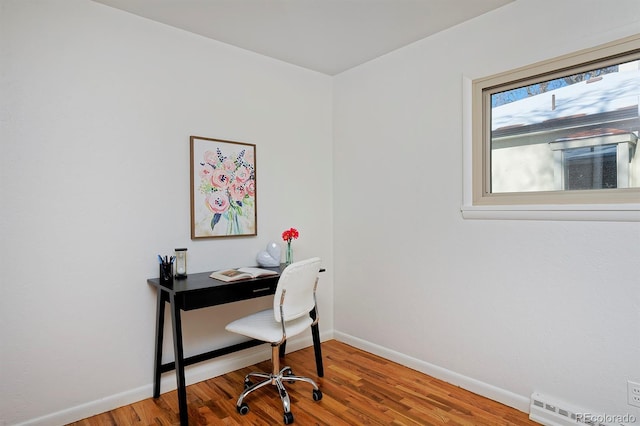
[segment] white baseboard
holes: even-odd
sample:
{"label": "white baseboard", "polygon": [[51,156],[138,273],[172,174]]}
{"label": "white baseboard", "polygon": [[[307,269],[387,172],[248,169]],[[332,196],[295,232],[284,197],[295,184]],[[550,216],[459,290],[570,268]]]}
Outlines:
{"label": "white baseboard", "polygon": [[530,402],[530,398],[511,392],[426,362],[389,349],[362,339],[334,330],[334,339],[341,341],[355,347],[409,367],[415,370],[470,391],[477,394],[506,405],[529,414]]}
{"label": "white baseboard", "polygon": [[[529,413],[530,399],[465,376],[375,344],[338,331],[321,332],[321,341],[334,339],[385,358],[488,398],[499,402],[523,412]],[[15,426],[49,426],[53,424],[67,424],[152,397],[153,385],[149,384],[56,412],[21,423]],[[270,351],[261,346],[257,346],[215,359],[187,367],[185,371],[185,378],[188,385],[212,378],[269,359]],[[287,343],[287,351],[293,351],[312,346],[311,336],[290,339]],[[176,389],[175,374],[164,374],[161,380],[162,394]]]}
{"label": "white baseboard", "polygon": [[[17,424],[16,426],[49,426],[55,424],[66,424],[102,413],[152,397],[154,384],[150,383],[143,386],[52,413]],[[271,350],[261,345],[190,366],[185,369],[185,378],[187,385],[200,382],[269,359],[271,355]],[[287,340],[287,352],[299,350],[313,345],[311,337],[306,335]],[[163,393],[175,390],[177,386],[174,373],[166,373],[161,379],[161,389]],[[329,331],[320,334],[321,341],[333,339],[333,333]],[[239,384],[239,392],[242,384]]]}

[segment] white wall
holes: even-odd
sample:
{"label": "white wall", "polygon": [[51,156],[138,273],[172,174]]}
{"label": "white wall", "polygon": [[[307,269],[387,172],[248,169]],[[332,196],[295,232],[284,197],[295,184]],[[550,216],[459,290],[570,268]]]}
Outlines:
{"label": "white wall", "polygon": [[[294,243],[294,258],[320,255],[327,270],[322,276],[319,300],[322,315],[321,332],[333,330],[332,229],[332,78],[131,15],[87,0],[1,0],[0,5],[0,132],[0,281],[0,424],[60,424],[105,409],[151,396],[155,294],[145,280],[157,275],[156,253],[170,254],[175,247],[188,247],[189,272],[253,264],[256,254],[271,240],[280,241],[281,231],[294,225],[302,235]],[[189,227],[189,135],[196,135],[257,144],[258,196],[258,237],[191,241]],[[269,302],[261,300],[185,313],[185,353],[218,347],[238,338],[224,332],[224,323]],[[192,381],[234,366],[221,360],[188,369]],[[166,358],[172,361],[171,334],[167,327]],[[167,375],[162,391],[175,387],[175,376]],[[271,355],[262,347],[261,360]],[[197,368],[209,369],[194,376]]]}
{"label": "white wall", "polygon": [[610,2],[567,0],[519,0],[507,6],[336,76],[334,82],[335,328],[336,337],[387,355],[527,411],[530,393],[536,391],[598,413],[640,415],[639,409],[627,405],[626,379],[640,380],[640,291],[637,268],[640,251],[640,223],[634,222],[488,221],[463,220],[459,211],[462,203],[462,77],[479,78],[640,32],[640,2],[633,0]]}

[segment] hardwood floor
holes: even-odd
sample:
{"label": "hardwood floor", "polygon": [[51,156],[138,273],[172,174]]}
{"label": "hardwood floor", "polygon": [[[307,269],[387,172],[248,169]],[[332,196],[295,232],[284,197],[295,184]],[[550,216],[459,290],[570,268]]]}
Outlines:
{"label": "hardwood floor", "polygon": [[[324,395],[321,401],[315,402],[312,398],[312,387],[305,383],[297,383],[286,386],[290,395],[295,424],[300,425],[457,425],[536,425],[527,414],[490,400],[335,340],[322,343],[326,377],[317,378],[312,346],[286,355],[286,365],[290,365],[296,374],[310,377],[316,380]],[[270,360],[192,385],[187,388],[190,425],[283,425],[283,413],[280,399],[271,385],[254,392],[246,398],[251,412],[243,416],[236,412],[235,402],[242,389],[244,375],[253,370],[270,371]],[[120,426],[179,425],[176,391],[161,394],[157,400],[151,398],[73,423],[72,426],[92,426],[115,425]],[[265,346],[265,356],[269,355],[269,348]]]}

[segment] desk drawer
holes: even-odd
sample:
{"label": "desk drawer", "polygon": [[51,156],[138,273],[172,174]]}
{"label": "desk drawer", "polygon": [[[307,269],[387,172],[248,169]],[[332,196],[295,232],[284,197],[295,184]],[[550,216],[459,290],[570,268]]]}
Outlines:
{"label": "desk drawer", "polygon": [[189,310],[229,303],[244,300],[270,295],[274,294],[277,286],[278,278],[263,279],[244,281],[223,285],[218,287],[192,291],[178,294],[177,296],[180,300],[178,303],[183,310]]}

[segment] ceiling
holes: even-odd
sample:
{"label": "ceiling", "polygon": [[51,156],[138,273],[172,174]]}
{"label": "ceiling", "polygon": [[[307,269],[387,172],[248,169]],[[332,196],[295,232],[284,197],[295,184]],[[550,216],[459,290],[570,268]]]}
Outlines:
{"label": "ceiling", "polygon": [[416,41],[507,4],[515,0],[94,0],[94,1],[181,29],[306,68],[330,75],[334,75]]}

